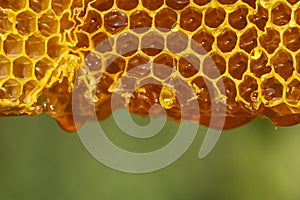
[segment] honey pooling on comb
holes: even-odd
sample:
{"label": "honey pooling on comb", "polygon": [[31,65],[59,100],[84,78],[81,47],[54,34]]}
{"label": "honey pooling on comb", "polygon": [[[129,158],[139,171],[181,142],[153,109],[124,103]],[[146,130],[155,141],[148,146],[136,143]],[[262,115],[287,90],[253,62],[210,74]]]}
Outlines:
{"label": "honey pooling on comb", "polygon": [[[200,116],[199,123],[209,126],[214,104],[218,104],[218,109],[225,109],[225,123],[223,128],[215,117],[213,127],[229,129],[240,126],[259,116],[268,116],[276,126],[298,124],[300,116],[300,2],[295,0],[280,1],[250,0],[94,0],[18,0],[0,1],[0,112],[1,116],[14,115],[33,115],[41,113],[47,113],[54,117],[65,130],[72,131],[76,130],[73,120],[72,102],[79,102],[83,123],[89,114],[84,106],[93,103],[99,120],[106,119],[114,109],[125,107],[132,113],[147,115],[154,104],[159,104],[165,109],[169,118],[180,121],[181,117],[181,108],[188,107],[190,101],[195,101],[199,104]],[[75,89],[82,90],[82,96],[74,100],[72,96]],[[111,103],[113,93],[119,101],[114,107]],[[194,120],[192,107],[189,115],[183,118]]]}

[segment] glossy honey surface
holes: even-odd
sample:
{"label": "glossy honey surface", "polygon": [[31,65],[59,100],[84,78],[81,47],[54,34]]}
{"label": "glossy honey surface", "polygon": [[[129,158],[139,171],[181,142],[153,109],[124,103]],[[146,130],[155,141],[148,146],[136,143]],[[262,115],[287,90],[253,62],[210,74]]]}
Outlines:
{"label": "glossy honey surface", "polygon": [[[159,104],[164,108],[169,118],[178,121],[184,119],[196,121],[207,126],[211,125],[216,128],[234,128],[250,121],[256,117],[267,116],[277,125],[282,126],[298,124],[300,119],[300,2],[296,0],[176,0],[5,0],[0,2],[0,115],[35,115],[41,113],[47,113],[54,117],[66,131],[75,131],[72,105],[76,104],[82,120],[75,123],[82,123],[89,118],[89,105],[93,105],[99,120],[107,118],[115,108],[125,107],[132,113],[147,116],[152,105]],[[218,119],[225,117],[225,123],[219,123]],[[80,91],[81,96],[73,95],[75,91]],[[113,94],[117,103],[111,104]],[[160,110],[154,114],[160,115]]]}

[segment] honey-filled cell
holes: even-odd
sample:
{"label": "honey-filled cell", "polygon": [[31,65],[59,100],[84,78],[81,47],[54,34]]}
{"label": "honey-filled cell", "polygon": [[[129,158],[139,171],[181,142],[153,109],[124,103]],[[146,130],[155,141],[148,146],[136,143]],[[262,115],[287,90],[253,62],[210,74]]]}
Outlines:
{"label": "honey-filled cell", "polygon": [[46,45],[44,40],[43,39],[43,38],[32,35],[26,40],[25,47],[26,54],[31,58],[35,58],[42,57],[46,52]]}
{"label": "honey-filled cell", "polygon": [[12,102],[16,101],[21,95],[21,92],[22,86],[17,80],[13,79],[9,79],[1,86],[0,91],[0,98],[8,100]]}
{"label": "honey-filled cell", "polygon": [[161,31],[167,32],[174,27],[176,23],[178,18],[177,13],[173,10],[169,8],[165,8],[156,13],[155,18],[155,27],[160,28]]}
{"label": "honey-filled cell", "polygon": [[138,33],[143,33],[150,29],[152,26],[152,18],[147,12],[143,11],[136,11],[130,15],[130,29]]}
{"label": "honey-filled cell", "polygon": [[278,26],[282,26],[288,24],[291,19],[292,10],[291,9],[286,3],[282,2],[281,2],[272,8],[271,15],[271,19],[272,23]]}
{"label": "honey-filled cell", "polygon": [[191,31],[191,32],[197,30],[200,26],[202,22],[202,15],[201,11],[198,10],[194,8],[190,7],[182,11],[181,15],[180,16],[180,25],[184,30]]}
{"label": "honey-filled cell", "polygon": [[17,15],[16,20],[16,29],[18,30],[19,34],[24,35],[28,35],[35,32],[36,28],[36,18],[35,14],[32,13],[28,11],[26,11]]}
{"label": "honey-filled cell", "polygon": [[165,47],[165,41],[164,37],[160,34],[155,32],[149,32],[142,37],[141,42],[141,50],[146,54],[150,56],[154,56],[160,53]]}
{"label": "honey-filled cell", "polygon": [[13,24],[9,19],[8,12],[6,11],[2,11],[4,10],[0,11],[0,33],[3,34],[12,30]]}
{"label": "honey-filled cell", "polygon": [[141,0],[144,7],[150,10],[155,10],[153,11],[157,10],[163,5],[164,1],[165,0]]}
{"label": "honey-filled cell", "polygon": [[129,59],[128,64],[128,66],[126,70],[128,75],[132,77],[141,78],[145,77],[150,74],[151,70],[151,63],[150,59],[144,56],[138,54]]}
{"label": "honey-filled cell", "polygon": [[211,8],[209,7],[205,12],[205,17],[204,19],[205,23],[208,27],[215,28],[219,27],[224,21],[226,16],[226,11],[221,7],[215,8]]}
{"label": "honey-filled cell", "polygon": [[104,25],[107,31],[113,34],[114,34],[120,31],[125,28],[128,24],[128,17],[123,12],[116,10],[114,10],[108,13],[104,16]]}
{"label": "honey-filled cell", "polygon": [[3,79],[4,79],[9,76],[11,69],[11,61],[7,58],[4,56],[0,56],[0,80]]}
{"label": "honey-filled cell", "polygon": [[295,78],[292,82],[287,85],[286,90],[286,97],[285,97],[287,102],[291,104],[296,105],[299,103],[300,99],[300,81],[296,79]]}
{"label": "honey-filled cell", "polygon": [[54,12],[50,12],[50,11],[41,16],[38,20],[38,29],[41,33],[44,36],[49,37],[47,36],[52,36],[54,34],[58,31],[58,22],[57,17]]}
{"label": "honey-filled cell", "polygon": [[21,79],[27,79],[32,77],[33,65],[29,58],[25,57],[20,57],[15,60],[14,59],[13,66],[13,74],[16,78]]}
{"label": "honey-filled cell", "polygon": [[36,76],[37,80],[41,80],[41,79],[45,78],[46,73],[54,67],[54,65],[53,61],[47,58],[43,58],[39,60],[38,60],[34,67],[35,71],[34,74],[35,72],[35,78]]}
{"label": "honey-filled cell", "polygon": [[15,57],[20,55],[23,51],[23,40],[21,36],[14,34],[9,34],[5,40],[4,39],[3,45],[3,49],[5,54],[9,57]]}
{"label": "honey-filled cell", "polygon": [[156,57],[153,62],[153,72],[154,76],[155,76],[161,79],[165,79],[170,76],[173,71],[176,70],[177,66],[177,60],[174,58],[169,54],[163,53]]}

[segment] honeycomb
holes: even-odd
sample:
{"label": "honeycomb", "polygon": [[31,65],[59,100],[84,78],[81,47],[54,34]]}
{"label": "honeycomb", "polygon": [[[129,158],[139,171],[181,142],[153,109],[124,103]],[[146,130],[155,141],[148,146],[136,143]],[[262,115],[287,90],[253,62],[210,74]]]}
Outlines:
{"label": "honeycomb", "polygon": [[[32,115],[47,113],[54,117],[63,129],[72,132],[76,130],[73,114],[72,104],[76,104],[82,120],[75,123],[84,123],[90,115],[88,105],[94,105],[98,120],[106,119],[116,108],[125,107],[133,114],[148,115],[152,106],[158,104],[165,108],[168,117],[179,122],[183,119],[191,120],[207,126],[211,125],[215,128],[231,129],[249,122],[257,117],[268,117],[277,126],[286,126],[298,124],[300,120],[300,1],[295,0],[125,0],[0,0],[0,115]],[[223,110],[223,116],[215,116],[211,122],[214,109],[217,113]],[[225,117],[225,125],[218,121],[218,117]],[[200,109],[193,108],[191,102],[196,102]],[[81,95],[74,97],[74,90],[80,91]],[[194,118],[197,116],[196,110],[200,111],[200,118]],[[117,99],[116,103],[112,104],[112,98]],[[189,110],[183,114],[182,109]]]}

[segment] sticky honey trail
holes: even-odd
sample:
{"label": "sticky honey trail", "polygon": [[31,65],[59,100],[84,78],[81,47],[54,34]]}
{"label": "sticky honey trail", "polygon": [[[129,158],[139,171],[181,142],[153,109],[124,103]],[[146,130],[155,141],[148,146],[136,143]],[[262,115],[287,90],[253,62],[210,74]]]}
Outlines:
{"label": "sticky honey trail", "polygon": [[[228,129],[240,126],[259,116],[265,116],[271,119],[276,126],[288,126],[300,123],[300,2],[296,0],[177,0],[37,0],[1,0],[0,8],[0,116],[48,113],[56,119],[63,129],[72,132],[76,131],[72,107],[74,101],[73,90],[82,90],[82,95],[78,97],[78,104],[82,117],[79,123],[83,124],[89,115],[86,105],[92,104],[96,109],[98,120],[102,120],[108,117],[114,109],[125,107],[132,113],[148,116],[150,108],[156,103],[164,107],[169,118],[180,121],[182,108],[189,108],[189,112],[183,119],[193,120],[207,126],[211,125],[215,128]],[[200,113],[200,119],[196,118],[195,109],[189,106],[193,102],[198,102]],[[117,96],[118,103],[111,104],[113,94]],[[225,111],[222,117],[211,113],[223,113],[219,110]],[[225,116],[225,125],[219,120]],[[215,103],[217,110],[212,110]],[[74,84],[78,78],[78,84]]]}

